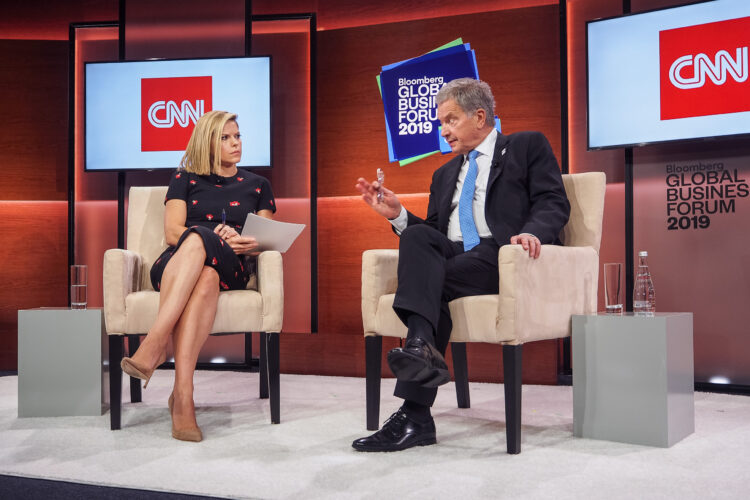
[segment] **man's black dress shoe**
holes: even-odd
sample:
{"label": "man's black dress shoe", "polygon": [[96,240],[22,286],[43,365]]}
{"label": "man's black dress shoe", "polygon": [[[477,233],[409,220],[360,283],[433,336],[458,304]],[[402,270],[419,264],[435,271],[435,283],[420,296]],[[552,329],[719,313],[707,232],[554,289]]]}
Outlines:
{"label": "man's black dress shoe", "polygon": [[403,348],[394,348],[387,354],[387,360],[391,370],[399,381],[413,382],[429,388],[437,387],[450,381],[450,375],[444,358],[435,347],[420,337],[412,337],[407,340]]}
{"label": "man's black dress shoe", "polygon": [[427,423],[420,423],[410,418],[400,407],[383,425],[381,429],[370,436],[355,440],[352,445],[357,451],[376,452],[383,452],[398,451],[417,446],[431,445],[436,443],[436,431],[434,421],[431,416]]}

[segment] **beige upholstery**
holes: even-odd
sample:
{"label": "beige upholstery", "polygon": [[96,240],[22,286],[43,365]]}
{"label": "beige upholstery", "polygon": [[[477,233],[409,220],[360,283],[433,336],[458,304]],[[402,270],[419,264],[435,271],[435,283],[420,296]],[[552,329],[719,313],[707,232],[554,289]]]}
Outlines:
{"label": "beige upholstery", "polygon": [[[527,342],[570,336],[571,315],[595,312],[597,303],[598,255],[601,237],[606,175],[602,173],[563,175],[563,180],[571,208],[570,218],[561,235],[564,246],[543,245],[539,259],[531,259],[520,245],[503,245],[498,252],[499,276],[499,294],[458,298],[449,303],[452,322],[451,345],[457,400],[459,408],[468,408],[470,404],[466,348],[466,342],[481,342],[502,344],[507,452],[511,454],[521,453],[522,345]],[[362,310],[365,339],[367,428],[372,431],[378,429],[382,346],[382,336],[405,337],[408,331],[392,309],[397,284],[398,250],[368,250],[363,253],[362,278]]]}
{"label": "beige upholstery", "polygon": [[[530,259],[519,245],[505,245],[499,250],[499,294],[459,298],[449,304],[453,325],[451,342],[483,342],[515,345],[533,341],[570,336],[571,315],[593,313],[597,310],[598,258],[602,229],[605,186],[605,173],[594,172],[562,176],[571,207],[570,219],[561,236],[565,246],[543,245],[539,259]],[[406,337],[406,328],[396,315],[392,308],[397,281],[398,250],[368,250],[363,253],[362,280],[362,311],[365,336]]]}
{"label": "beige upholstery", "polygon": [[[166,247],[163,222],[166,187],[131,187],[128,208],[127,250],[113,249],[105,251],[103,275],[104,310],[107,334],[114,335],[146,333],[157,317],[160,294],[152,289],[149,275],[152,264]],[[247,290],[224,291],[220,293],[216,316],[211,333],[260,332],[281,332],[283,313],[283,273],[281,253],[274,251],[265,251],[258,256],[257,277],[252,277]]]}

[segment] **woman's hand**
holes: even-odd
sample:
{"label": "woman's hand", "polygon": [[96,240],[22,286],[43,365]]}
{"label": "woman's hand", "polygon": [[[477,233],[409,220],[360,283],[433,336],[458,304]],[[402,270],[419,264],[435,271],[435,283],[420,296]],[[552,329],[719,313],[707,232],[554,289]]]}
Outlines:
{"label": "woman's hand", "polygon": [[261,252],[255,251],[258,247],[258,242],[251,236],[240,236],[239,234],[226,240],[227,243],[237,255],[257,255]]}
{"label": "woman's hand", "polygon": [[255,250],[260,246],[254,237],[245,237],[238,235],[227,239],[226,241],[237,255],[245,255],[256,256],[261,252]]}
{"label": "woman's hand", "polygon": [[254,251],[258,246],[256,239],[252,237],[243,237],[232,227],[226,225],[218,224],[214,230],[214,232],[222,238],[232,249],[237,255],[257,255],[261,252]]}
{"label": "woman's hand", "polygon": [[214,232],[218,235],[224,240],[228,240],[228,239],[239,235],[235,229],[230,226],[222,224],[219,224],[214,228]]}

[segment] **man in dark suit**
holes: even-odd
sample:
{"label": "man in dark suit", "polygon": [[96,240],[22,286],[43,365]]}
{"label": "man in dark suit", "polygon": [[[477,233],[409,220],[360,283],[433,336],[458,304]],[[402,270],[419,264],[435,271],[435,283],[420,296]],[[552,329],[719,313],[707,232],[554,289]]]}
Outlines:
{"label": "man in dark suit", "polygon": [[421,219],[405,210],[394,193],[375,182],[358,179],[356,186],[365,201],[378,213],[389,219],[395,232],[400,235],[397,289],[393,306],[396,313],[409,329],[404,347],[391,350],[386,358],[397,380],[394,394],[405,401],[376,434],[353,441],[353,447],[360,451],[393,451],[436,443],[435,425],[430,412],[438,387],[451,380],[444,357],[452,328],[448,302],[459,297],[498,293],[498,251],[501,245],[520,244],[531,258],[539,258],[542,244],[560,244],[558,236],[568,219],[570,208],[563,185],[559,167],[546,138],[539,132],[522,132],[504,136],[494,129],[494,99],[490,87],[484,82],[468,78],[448,82],[437,94],[437,109],[443,136],[457,156],[433,173],[426,220]]}

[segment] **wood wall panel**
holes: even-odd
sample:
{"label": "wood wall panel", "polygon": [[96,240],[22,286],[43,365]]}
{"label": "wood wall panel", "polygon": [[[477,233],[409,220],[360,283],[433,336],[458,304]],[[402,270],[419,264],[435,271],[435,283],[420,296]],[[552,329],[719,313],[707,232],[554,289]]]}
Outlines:
{"label": "wood wall panel", "polygon": [[[280,363],[282,373],[365,377],[365,348],[364,337],[361,332],[352,332],[352,335],[331,335],[323,333],[316,335],[294,334],[281,334]],[[557,383],[557,340],[549,340],[523,344],[522,378],[524,384],[536,384],[553,385]],[[467,346],[467,358],[469,377],[471,382],[501,383],[503,379],[502,349],[500,345],[478,343]],[[399,339],[384,337],[381,364],[382,378],[393,378],[385,358],[386,353],[393,348],[399,346]],[[445,359],[453,377],[452,358],[449,348]],[[365,386],[362,380],[363,407]]]}
{"label": "wood wall panel", "polygon": [[41,307],[63,307],[67,305],[67,202],[24,202],[0,201],[0,260],[3,264],[0,268],[0,360],[0,370],[17,370],[17,310]]}
{"label": "wood wall panel", "polygon": [[361,26],[401,22],[405,21],[483,12],[504,9],[516,9],[542,5],[557,4],[557,0],[466,0],[459,2],[452,0],[382,0],[378,1],[326,0],[286,0],[282,2],[275,0],[252,0],[253,15],[310,12],[316,12],[318,16],[318,26],[320,30],[330,30]]}
{"label": "wood wall panel", "polygon": [[[310,196],[310,77],[310,34],[306,32],[273,32],[253,35],[252,42],[252,55],[270,55],[272,59],[271,77],[272,81],[272,169],[257,169],[257,173],[269,179],[276,198],[306,198]],[[253,28],[271,30],[278,22],[271,21],[253,22]],[[253,120],[253,116],[239,116],[238,120],[241,132],[244,124]],[[244,148],[252,148],[253,138],[245,135]],[[304,24],[309,31],[309,21],[296,21]],[[284,23],[278,23],[280,29],[285,29]]]}
{"label": "wood wall panel", "polygon": [[0,168],[4,174],[0,178],[0,200],[67,200],[67,117],[68,113],[67,102],[67,42],[56,41],[0,40],[0,94],[2,98],[3,118],[0,122]]}
{"label": "wood wall panel", "polygon": [[[364,350],[360,306],[361,252],[368,248],[397,248],[398,241],[388,225],[354,195],[354,181],[361,175],[371,177],[377,167],[386,167],[386,185],[400,193],[426,193],[433,170],[449,159],[440,155],[403,168],[388,163],[382,109],[375,78],[382,65],[415,56],[462,35],[477,51],[480,76],[493,86],[506,132],[527,129],[543,130],[559,154],[559,90],[557,2],[546,0],[469,1],[457,6],[454,2],[413,0],[364,3],[354,6],[342,0],[295,3],[294,11],[315,11],[318,15],[318,97],[318,192],[319,198],[320,326],[318,335],[292,334],[282,335],[282,368],[284,372],[363,376],[364,372]],[[63,12],[52,9],[50,15],[26,16],[21,6],[13,14],[27,24],[27,33],[38,33],[41,26],[55,26],[53,37],[66,40],[68,22],[88,20],[96,9],[85,9],[89,4],[80,0]],[[524,356],[524,375],[526,383],[555,383],[556,350],[554,341],[527,345]],[[500,347],[479,345],[468,348],[471,380],[501,381]],[[114,179],[112,174],[81,173],[78,194],[79,201],[110,200],[114,199]],[[6,359],[15,364],[15,309],[49,304],[44,289],[35,293],[36,304],[16,305],[10,316],[4,309],[2,328],[6,328],[8,317],[13,323],[11,338],[0,339],[3,356],[0,368],[7,368]],[[64,240],[62,250],[48,253],[46,265],[57,266],[58,305],[64,305],[66,274]],[[107,58],[116,47],[110,39],[89,42],[86,55]],[[298,93],[297,82],[291,82],[276,109],[287,123],[295,118],[284,111],[290,94]],[[406,206],[420,215],[426,211],[426,196],[402,197]],[[253,2],[254,13],[277,13],[291,6],[274,3]],[[153,184],[157,174],[136,173],[128,175],[128,184]],[[277,143],[285,161],[294,161],[296,152],[287,137]],[[60,116],[67,116],[67,100],[65,95],[52,105]],[[111,2],[101,2],[99,12],[111,11],[114,15],[97,18],[117,18]],[[65,155],[54,168],[55,176],[67,173]],[[48,141],[41,146],[45,154],[61,149]],[[384,352],[398,344],[396,339],[385,339]],[[282,179],[273,179],[281,191],[290,191]],[[64,234],[65,210],[61,207],[59,227]],[[282,64],[276,71],[273,76],[282,78],[287,67]],[[43,100],[44,89],[34,89],[33,98]],[[22,242],[14,240],[9,248],[22,249]],[[53,63],[67,66],[67,55]],[[64,200],[65,178],[58,183]],[[266,41],[274,47],[279,43],[270,35]],[[294,135],[294,129],[281,123],[283,129]],[[542,4],[549,6],[520,9],[514,8]],[[365,28],[340,28],[386,23]],[[306,39],[289,46],[304,47]],[[23,158],[27,164],[34,156],[28,153]],[[305,60],[294,58],[294,67]],[[503,8],[512,10],[483,12]],[[384,376],[389,373],[384,363]]]}
{"label": "wood wall panel", "polygon": [[22,1],[4,0],[0,2],[0,38],[11,39],[40,40],[68,40],[69,26],[71,22],[111,21],[117,19],[119,0],[68,0],[62,1],[40,0],[26,0]]}
{"label": "wood wall panel", "polygon": [[318,85],[319,100],[318,117],[318,197],[353,195],[354,180],[359,177],[373,178],[376,167],[384,168],[388,187],[398,193],[427,192],[433,171],[451,157],[438,154],[404,167],[389,163],[382,103],[375,78],[383,65],[417,56],[460,36],[475,49],[480,78],[486,80],[494,90],[497,103],[496,112],[501,118],[505,133],[523,130],[538,130],[546,133],[559,159],[560,147],[560,118],[558,9],[556,5],[530,8],[319,32]]}
{"label": "wood wall panel", "polygon": [[[338,334],[362,334],[361,301],[361,256],[365,250],[375,248],[398,248],[398,238],[393,232],[389,223],[376,213],[357,196],[350,197],[318,198],[319,306],[319,324],[321,333]],[[425,195],[403,196],[403,205],[421,217],[426,214],[427,199]]]}
{"label": "wood wall panel", "polygon": [[142,60],[152,58],[171,58],[240,56],[244,55],[245,14],[245,0],[224,0],[220,2],[189,1],[181,0],[126,0],[125,5],[125,22],[126,58],[130,60]]}
{"label": "wood wall panel", "polygon": [[[568,95],[569,113],[568,117],[569,135],[569,169],[570,173],[597,171],[605,172],[608,182],[624,182],[624,152],[623,148],[592,151],[587,151],[587,88],[585,35],[586,31],[586,21],[601,18],[614,16],[622,14],[622,0],[568,0],[567,30],[568,60]],[[618,226],[617,231],[623,231],[623,226]]]}

